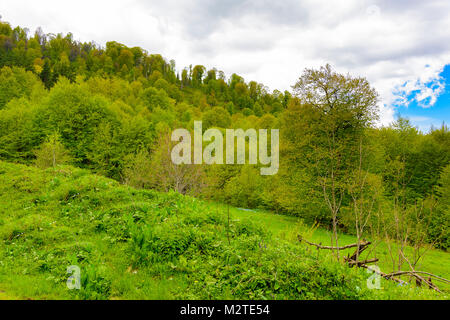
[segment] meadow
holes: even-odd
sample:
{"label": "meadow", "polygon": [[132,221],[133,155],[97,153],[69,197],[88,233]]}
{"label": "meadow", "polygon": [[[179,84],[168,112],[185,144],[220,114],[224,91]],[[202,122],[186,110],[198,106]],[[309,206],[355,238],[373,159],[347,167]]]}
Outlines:
{"label": "meadow", "polygon": [[[327,230],[306,225],[300,218],[278,215],[267,211],[240,209],[213,202],[208,202],[174,192],[162,193],[152,190],[137,190],[105,177],[94,175],[87,170],[68,166],[60,166],[44,170],[33,167],[0,161],[0,299],[353,299],[449,299],[448,288],[442,287],[443,293],[408,285],[400,286],[395,282],[382,280],[382,290],[369,290],[366,284],[369,274],[364,269],[352,268],[336,261],[329,252],[320,251],[296,240],[298,235],[315,242],[330,243],[330,234]],[[447,252],[432,249],[427,255],[419,268],[446,278],[450,278],[450,258]],[[67,266],[78,265],[81,270],[81,290],[68,290],[67,285]],[[389,270],[389,260],[385,244],[379,243],[376,252],[382,270]],[[340,234],[340,244],[356,242],[354,236]]]}

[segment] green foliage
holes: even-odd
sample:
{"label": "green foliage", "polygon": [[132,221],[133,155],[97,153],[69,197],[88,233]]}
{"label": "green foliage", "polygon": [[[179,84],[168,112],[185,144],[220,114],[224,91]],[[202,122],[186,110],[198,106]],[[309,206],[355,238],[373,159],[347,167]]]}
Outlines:
{"label": "green foliage", "polygon": [[102,271],[104,272],[100,266],[89,265],[81,271],[82,275],[80,281],[81,288],[78,292],[76,289],[73,293],[76,298],[84,300],[104,300],[109,298],[111,294],[111,282],[106,276],[102,275]]}
{"label": "green foliage", "polygon": [[263,193],[265,181],[259,174],[259,169],[251,166],[245,166],[240,170],[239,174],[230,179],[225,186],[225,196],[231,205],[236,206],[242,206],[245,208],[257,208],[262,202],[261,198]]}
{"label": "green foliage", "polygon": [[57,134],[51,134],[46,140],[39,149],[38,148],[35,152],[36,157],[35,164],[38,168],[45,169],[51,167],[55,167],[58,165],[64,164],[70,161],[70,157],[69,157],[67,152],[60,140],[60,136]]}
{"label": "green foliage", "polygon": [[144,149],[140,149],[137,154],[131,154],[126,160],[127,166],[124,172],[124,178],[127,183],[131,186],[138,188],[147,188],[151,186],[152,180],[151,176],[152,172],[152,168],[151,164],[150,155],[148,151]]}
{"label": "green foliage", "polygon": [[149,110],[153,110],[159,107],[159,108],[164,109],[168,109],[170,105],[170,99],[167,94],[164,90],[160,89],[159,90],[152,87],[148,87],[150,88],[145,89],[142,94],[142,98],[146,106],[148,106]]}
{"label": "green foliage", "polygon": [[174,190],[182,194],[187,194],[197,196],[201,194],[206,180],[204,167],[193,164],[186,164],[176,165],[172,162],[171,155],[172,149],[175,144],[171,139],[171,133],[164,127],[162,127],[157,142],[157,146],[151,156],[150,166],[151,170],[148,174],[142,173],[145,178],[146,174],[149,177],[150,185],[157,190],[167,192],[171,190]]}
{"label": "green foliage", "polygon": [[35,108],[29,101],[22,98],[17,100],[12,100],[4,109],[0,110],[0,153],[2,158],[5,159],[19,161],[30,160],[33,156],[33,150],[38,144],[40,140],[32,137],[31,134],[33,125],[32,121]]}
{"label": "green foliage", "polygon": [[447,165],[443,170],[437,186],[437,192],[439,196],[439,201],[436,210],[434,213],[428,233],[432,241],[436,242],[437,246],[441,248],[446,249],[450,248],[450,165]]}
{"label": "green foliage", "polygon": [[71,152],[78,164],[86,163],[89,151],[94,139],[94,130],[100,123],[109,117],[113,116],[106,107],[106,100],[100,97],[90,96],[82,87],[75,85],[71,85],[67,80],[61,80],[53,89],[43,103],[34,120],[35,132],[41,135],[50,133],[55,131],[59,132],[64,143]]}
{"label": "green foliage", "polygon": [[[137,47],[130,48],[117,42],[108,42],[104,48],[74,40],[72,34],[45,35],[40,29],[30,38],[24,29],[0,21],[0,159],[50,168],[44,172],[30,168],[2,163],[0,200],[7,215],[0,217],[0,236],[8,245],[0,250],[0,267],[19,283],[32,283],[37,278],[50,296],[105,300],[114,296],[140,298],[167,296],[174,298],[373,298],[373,293],[354,289],[359,277],[291,242],[280,242],[247,221],[227,221],[224,212],[199,201],[172,193],[163,195],[147,189],[193,195],[199,198],[216,200],[245,208],[264,208],[283,214],[300,217],[308,224],[318,223],[325,228],[336,227],[337,231],[358,234],[355,218],[368,219],[368,231],[399,240],[405,234],[409,245],[418,246],[432,244],[441,249],[449,248],[448,168],[450,159],[450,134],[446,125],[423,134],[402,117],[387,128],[374,128],[377,117],[377,94],[365,79],[338,74],[328,65],[317,70],[307,68],[294,87],[293,92],[268,91],[263,85],[234,74],[228,79],[217,69],[206,70],[202,65],[186,67],[177,75],[175,63]],[[173,165],[170,158],[170,132],[177,128],[192,129],[194,120],[203,120],[203,128],[280,129],[280,171],[275,177],[261,177],[256,166],[223,166]],[[62,285],[66,266],[70,261],[83,266],[85,290],[68,295]],[[67,162],[115,180],[89,175],[87,171],[57,165]],[[399,297],[402,290],[389,288],[385,297]],[[141,190],[119,187],[117,181],[124,182]],[[44,275],[54,284],[42,284]],[[15,266],[22,274],[11,274]],[[152,278],[151,284],[142,284]]]}
{"label": "green foliage", "polygon": [[202,120],[203,122],[203,128],[206,129],[213,127],[225,128],[229,128],[231,124],[231,118],[229,114],[221,107],[215,107],[210,110],[205,112],[204,112]]}
{"label": "green foliage", "polygon": [[[233,204],[243,207],[262,207],[305,218],[310,223],[318,222],[326,226],[332,223],[323,194],[324,184],[330,196],[333,192],[328,174],[333,166],[335,180],[335,193],[342,194],[342,213],[338,213],[339,227],[352,233],[351,196],[348,192],[348,179],[354,171],[358,156],[358,141],[363,140],[365,155],[364,169],[382,178],[385,198],[376,200],[385,202],[384,207],[389,209],[398,183],[406,185],[400,196],[409,206],[432,195],[438,183],[439,174],[449,161],[448,128],[434,129],[426,135],[419,132],[402,118],[389,128],[374,129],[369,126],[377,116],[373,106],[377,96],[363,79],[342,76],[334,73],[329,66],[319,70],[306,70],[295,89],[298,97],[276,91],[269,95],[262,86],[253,82],[247,83],[237,75],[233,75],[227,85],[219,71],[203,74],[201,66],[195,69],[197,80],[193,81],[193,74],[187,73],[184,86],[171,77],[161,56],[151,55],[146,59],[144,53],[137,49],[129,50],[119,43],[109,43],[105,55],[114,62],[109,66],[95,55],[82,67],[70,59],[70,38],[58,36],[52,42],[49,58],[34,63],[42,68],[40,75],[43,83],[30,71],[17,67],[4,67],[1,71],[4,107],[0,112],[0,158],[29,164],[35,161],[35,152],[49,135],[58,131],[62,143],[71,157],[74,164],[141,188],[174,189],[181,192],[214,199],[232,198]],[[159,140],[157,127],[169,130],[181,127],[192,128],[193,121],[202,119],[204,127],[274,129],[281,129],[281,162],[278,176],[262,180],[256,175],[244,179],[245,170],[230,170],[230,174],[220,176],[221,170],[194,170],[188,167],[178,168],[171,167],[167,151],[168,141]],[[328,89],[335,88],[341,97],[330,104],[311,92],[319,78],[329,76]],[[143,148],[147,150],[152,165],[147,165],[135,158]],[[139,72],[132,64],[140,61],[146,63]],[[49,68],[50,85],[43,77],[43,70]],[[121,75],[124,65],[133,75]],[[351,101],[345,94],[356,87]],[[92,47],[88,53],[95,52],[101,56],[101,50]],[[331,153],[328,139],[335,136]],[[71,68],[57,67],[58,63],[63,65],[69,63]],[[357,108],[353,106],[356,100],[360,101]],[[51,89],[45,92],[44,85]],[[74,80],[72,71],[78,76]],[[186,176],[180,180],[179,174]]]}
{"label": "green foliage", "polygon": [[30,98],[32,97],[32,93],[40,89],[42,94],[42,84],[37,76],[32,73],[21,68],[15,67],[12,68],[8,67],[3,67],[0,71],[0,109],[2,109],[14,98],[19,98],[23,97]]}
{"label": "green foliage", "polygon": [[[306,231],[305,227],[286,217],[260,212],[248,212],[231,208],[231,219],[227,218],[226,207],[205,202],[173,192],[164,194],[148,190],[136,190],[100,176],[91,175],[88,171],[66,166],[58,166],[44,171],[35,168],[0,162],[0,210],[10,213],[0,219],[0,237],[3,245],[0,249],[0,288],[13,296],[36,299],[288,299],[387,299],[404,298],[427,299],[447,296],[437,296],[429,290],[398,287],[386,281],[382,282],[383,290],[368,290],[365,285],[368,274],[337,263],[328,255],[321,255],[295,240],[297,232]],[[68,290],[66,267],[79,265],[81,273],[81,290]]]}

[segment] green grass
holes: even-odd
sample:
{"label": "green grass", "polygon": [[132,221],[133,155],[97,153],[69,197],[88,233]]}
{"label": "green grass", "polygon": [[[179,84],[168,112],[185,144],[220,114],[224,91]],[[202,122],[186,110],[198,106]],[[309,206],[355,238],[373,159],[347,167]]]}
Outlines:
{"label": "green grass", "polygon": [[[412,286],[400,287],[389,281],[382,281],[383,290],[370,290],[365,286],[369,275],[364,270],[352,269],[335,261],[329,253],[314,250],[296,240],[298,233],[316,242],[329,243],[329,233],[320,229],[313,232],[297,218],[259,211],[255,212],[231,208],[230,213],[231,219],[229,224],[225,205],[206,202],[174,193],[163,194],[149,190],[135,190],[109,179],[91,174],[85,170],[69,167],[44,170],[0,161],[0,299],[418,299],[448,299],[448,293],[437,294],[427,289],[416,288]],[[432,250],[422,269],[448,278],[449,253]],[[81,290],[69,290],[66,285],[67,276],[66,270],[72,264],[81,268]],[[342,243],[354,242],[353,237],[342,235]],[[381,245],[378,257],[387,264]]]}
{"label": "green grass", "polygon": [[[294,217],[279,215],[259,210],[247,211],[233,208],[231,211],[232,216],[242,218],[251,218],[268,227],[272,233],[281,239],[286,239],[290,241],[296,241],[299,234],[310,241],[318,244],[327,245],[331,245],[331,232],[321,228],[309,228],[303,224],[301,219]],[[450,280],[450,254],[441,250],[432,249],[427,251],[424,256],[416,266],[416,270],[428,272]],[[387,244],[383,241],[379,241],[366,237],[375,244],[375,248],[371,252],[372,246],[361,257],[363,260],[369,253],[371,258],[376,257],[379,259],[378,265],[382,271],[391,272],[393,268]],[[339,245],[341,246],[356,243],[356,237],[346,234],[339,234]],[[450,291],[450,286],[444,283],[438,282],[439,287]],[[408,256],[412,253],[412,248],[408,247],[404,250]],[[344,256],[348,253],[353,253],[354,249],[344,250]],[[405,263],[403,270],[408,270],[407,264]],[[321,251],[321,254],[326,253],[326,251]]]}

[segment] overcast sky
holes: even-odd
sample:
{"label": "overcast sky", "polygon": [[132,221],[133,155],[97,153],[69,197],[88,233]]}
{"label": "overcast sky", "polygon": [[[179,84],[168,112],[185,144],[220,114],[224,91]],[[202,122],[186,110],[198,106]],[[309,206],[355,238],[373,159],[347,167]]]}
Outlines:
{"label": "overcast sky", "polygon": [[[94,41],[101,45],[113,40],[132,46],[139,46],[153,53],[161,53],[167,60],[174,59],[179,70],[189,65],[202,64],[209,68],[215,67],[229,75],[236,73],[244,77],[247,82],[253,80],[267,85],[270,89],[289,90],[306,67],[318,67],[328,62],[338,71],[366,77],[379,92],[382,98],[382,123],[386,124],[393,120],[396,113],[400,111],[421,127],[449,120],[450,101],[443,101],[450,79],[445,77],[444,68],[450,61],[450,0],[348,0],[334,1],[312,0],[246,0],[188,0],[138,0],[104,1],[94,0],[62,1],[42,0],[36,1],[14,0],[0,0],[0,13],[2,20],[34,30],[40,25],[46,33],[73,32],[75,40]],[[442,109],[436,117],[436,109],[431,117],[427,116],[426,112],[439,103]],[[408,108],[409,104],[421,111],[420,116]]]}

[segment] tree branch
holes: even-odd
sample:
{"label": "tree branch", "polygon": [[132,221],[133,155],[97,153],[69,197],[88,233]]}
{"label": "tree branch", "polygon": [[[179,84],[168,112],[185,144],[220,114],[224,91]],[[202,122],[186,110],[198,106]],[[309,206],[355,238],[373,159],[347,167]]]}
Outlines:
{"label": "tree branch", "polygon": [[[299,242],[303,242],[302,241],[310,245],[315,246],[320,249],[333,250],[342,250],[351,248],[358,247],[358,244],[352,244],[340,247],[324,246],[310,242],[304,239],[299,235],[298,234],[298,238]],[[363,242],[365,243],[361,243],[360,246],[366,245],[370,245],[372,243],[370,242]]]}

